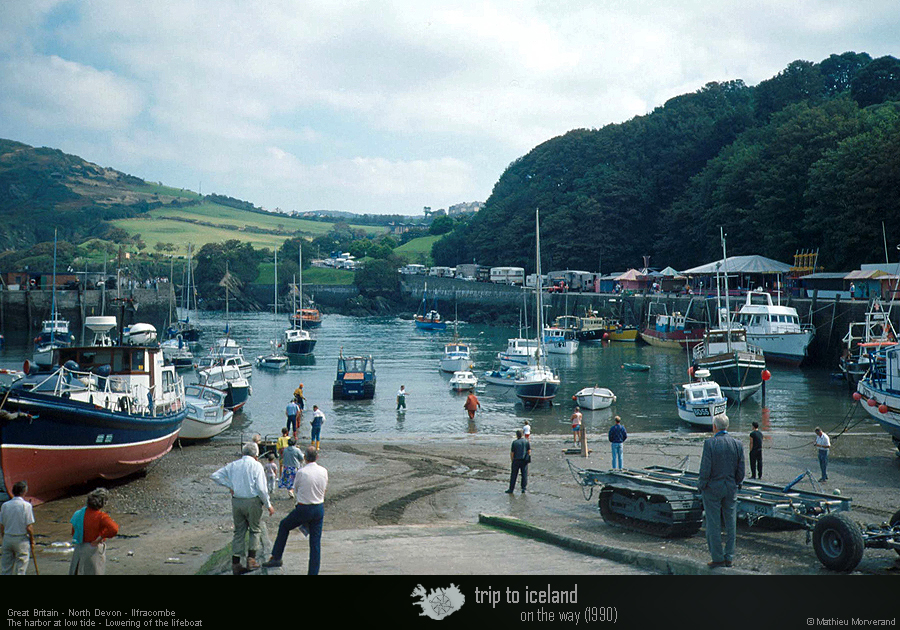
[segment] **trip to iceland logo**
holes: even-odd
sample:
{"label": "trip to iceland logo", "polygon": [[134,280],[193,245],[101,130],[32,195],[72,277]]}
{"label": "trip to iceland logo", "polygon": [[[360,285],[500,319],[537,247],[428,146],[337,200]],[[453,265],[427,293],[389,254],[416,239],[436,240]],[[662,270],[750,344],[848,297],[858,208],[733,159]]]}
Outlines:
{"label": "trip to iceland logo", "polygon": [[419,599],[413,603],[423,609],[419,616],[426,616],[436,620],[441,620],[460,609],[465,602],[465,597],[456,585],[452,584],[448,587],[435,589],[429,592],[421,585],[417,585],[411,595]]}

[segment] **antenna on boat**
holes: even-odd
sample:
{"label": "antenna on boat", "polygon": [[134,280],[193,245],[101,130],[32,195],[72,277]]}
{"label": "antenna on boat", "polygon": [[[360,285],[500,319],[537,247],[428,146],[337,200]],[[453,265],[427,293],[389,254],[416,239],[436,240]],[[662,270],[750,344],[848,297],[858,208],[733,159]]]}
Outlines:
{"label": "antenna on boat", "polygon": [[731,338],[730,311],[730,301],[729,296],[727,275],[728,273],[727,264],[726,244],[724,230],[720,225],[720,233],[723,255],[724,279],[724,287],[726,306],[726,328],[727,346],[730,353],[732,351]]}

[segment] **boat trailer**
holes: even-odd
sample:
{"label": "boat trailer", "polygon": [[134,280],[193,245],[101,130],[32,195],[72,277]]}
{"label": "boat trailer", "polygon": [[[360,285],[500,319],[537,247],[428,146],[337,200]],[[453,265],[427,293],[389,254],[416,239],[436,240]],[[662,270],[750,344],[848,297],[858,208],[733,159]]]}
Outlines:
{"label": "boat trailer", "polygon": [[[821,492],[797,490],[795,486],[806,477],[813,478],[808,469],[785,487],[745,479],[736,499],[737,519],[751,526],[762,524],[806,531],[807,543],[812,542],[817,557],[826,568],[838,571],[851,571],[860,563],[865,548],[893,549],[900,555],[900,509],[893,515],[889,523],[861,526],[850,518],[851,498]],[[595,486],[600,488],[598,504],[602,518],[609,524],[665,538],[688,537],[698,532],[703,524],[703,507],[701,493],[698,488],[699,473],[653,465],[641,470],[622,469],[606,471],[580,468],[568,461],[573,477],[583,488],[590,488],[590,493],[585,493],[585,500],[591,500]]]}

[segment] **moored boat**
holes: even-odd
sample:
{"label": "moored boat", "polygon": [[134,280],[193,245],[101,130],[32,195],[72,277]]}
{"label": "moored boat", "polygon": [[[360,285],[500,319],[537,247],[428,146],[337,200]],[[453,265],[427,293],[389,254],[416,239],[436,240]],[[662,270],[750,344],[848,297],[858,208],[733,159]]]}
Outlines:
{"label": "moored boat", "polygon": [[233,412],[225,408],[226,402],[226,393],[218,389],[195,384],[185,386],[185,397],[186,415],[181,429],[179,433],[179,438],[185,440],[198,440],[209,439],[221,433],[230,427],[233,419]]}
{"label": "moored boat", "polygon": [[794,366],[800,365],[807,356],[807,350],[816,331],[810,326],[802,326],[796,308],[773,303],[771,294],[760,291],[748,291],[744,304],[736,317],[737,323],[747,330],[747,341],[761,348],[765,356],[769,360]]}
{"label": "moored boat", "polygon": [[222,364],[216,364],[198,371],[199,384],[221,390],[226,394],[224,407],[229,410],[236,411],[242,408],[252,394],[252,389],[249,382],[242,374],[239,368],[234,365]]}
{"label": "moored boat", "polygon": [[883,349],[873,356],[869,371],[859,380],[854,398],[862,402],[863,409],[891,435],[894,444],[900,451],[900,346],[895,345]]}
{"label": "moored boat", "polygon": [[502,366],[497,369],[486,371],[481,375],[481,380],[489,384],[507,387],[511,387],[515,385],[515,380],[518,374],[520,368],[512,367],[504,367]]}
{"label": "moored boat", "polygon": [[863,322],[853,322],[849,325],[847,334],[843,337],[843,349],[840,361],[840,368],[846,378],[852,385],[856,385],[869,369],[871,357],[879,351],[897,345],[897,336],[890,318],[889,310],[885,310],[879,300],[873,300]]}
{"label": "moored boat", "polygon": [[450,380],[450,387],[455,391],[470,391],[475,389],[478,383],[478,379],[473,372],[467,370],[454,372]]}
{"label": "moored boat", "polygon": [[591,410],[604,409],[609,407],[616,401],[616,397],[610,389],[595,386],[581,389],[573,396],[579,407]]}
{"label": "moored boat", "polygon": [[547,352],[555,354],[574,354],[579,346],[574,330],[554,327],[544,327],[543,332],[543,345]]}
{"label": "moored boat", "polygon": [[640,334],[641,338],[647,343],[654,346],[677,349],[692,348],[703,340],[705,328],[701,323],[690,320],[686,315],[679,312],[668,314],[665,303],[651,302],[648,308],[648,316],[647,321]]}
{"label": "moored boat", "polygon": [[439,362],[440,371],[453,373],[455,372],[471,370],[473,366],[468,345],[459,341],[455,341],[445,345],[444,352]]}
{"label": "moored boat", "polygon": [[523,367],[529,365],[533,365],[539,348],[539,340],[522,338],[510,338],[506,349],[498,353],[497,357],[500,361],[502,367]]}
{"label": "moored boat", "polygon": [[679,416],[683,420],[693,425],[711,429],[714,418],[725,414],[727,407],[727,399],[716,382],[708,380],[711,374],[706,370],[701,369],[693,371],[694,380],[675,388],[676,404]]}
{"label": "moored boat", "polygon": [[113,318],[88,318],[84,324],[96,334],[93,346],[58,348],[55,352],[55,370],[44,372],[33,371],[8,387],[4,393],[3,421],[0,425],[0,466],[2,470],[2,489],[9,498],[14,481],[27,480],[29,497],[38,503],[64,495],[67,489],[98,478],[115,479],[140,471],[169,452],[186,416],[183,382],[172,366],[166,366],[159,347],[111,345],[105,328]]}
{"label": "moored boat", "polygon": [[422,330],[441,331],[446,329],[446,323],[442,318],[435,305],[429,309],[427,305],[427,282],[423,294],[422,303],[420,309],[416,314],[414,318],[415,324],[417,328]]}

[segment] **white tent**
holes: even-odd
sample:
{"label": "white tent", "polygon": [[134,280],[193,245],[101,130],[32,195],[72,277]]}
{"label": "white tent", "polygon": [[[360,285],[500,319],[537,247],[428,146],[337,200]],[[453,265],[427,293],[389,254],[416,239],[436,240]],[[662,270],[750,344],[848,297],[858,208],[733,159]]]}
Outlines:
{"label": "white tent", "polygon": [[791,270],[791,265],[757,255],[737,256],[728,257],[724,265],[722,260],[717,261],[680,272],[683,276],[713,275],[718,271],[722,272],[726,270],[730,274],[784,274]]}

